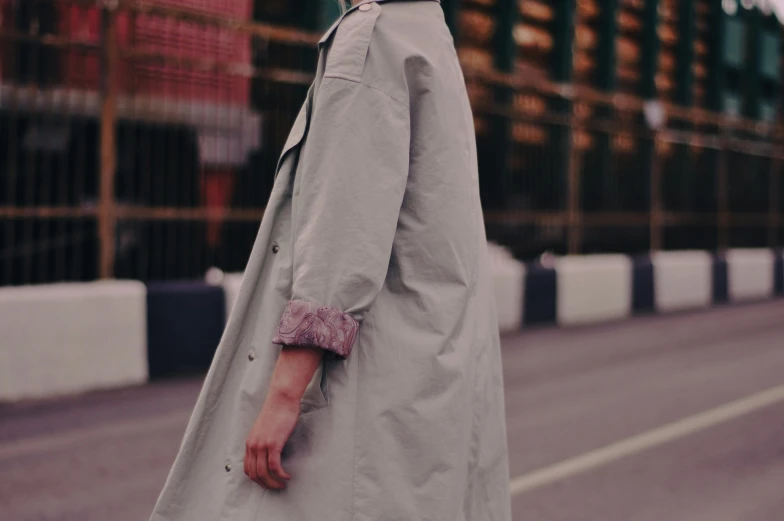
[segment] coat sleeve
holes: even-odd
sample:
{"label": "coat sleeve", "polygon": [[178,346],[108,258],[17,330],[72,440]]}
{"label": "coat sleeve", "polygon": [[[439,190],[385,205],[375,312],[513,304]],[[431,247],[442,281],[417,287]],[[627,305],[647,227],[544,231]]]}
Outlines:
{"label": "coat sleeve", "polygon": [[410,128],[408,107],[380,90],[348,79],[325,77],[319,89],[306,141],[301,152],[294,195],[298,200],[293,218],[293,275],[292,296],[283,313],[272,342],[277,344],[319,347],[341,357],[347,357],[351,351],[362,321],[381,289],[386,276],[409,169]]}

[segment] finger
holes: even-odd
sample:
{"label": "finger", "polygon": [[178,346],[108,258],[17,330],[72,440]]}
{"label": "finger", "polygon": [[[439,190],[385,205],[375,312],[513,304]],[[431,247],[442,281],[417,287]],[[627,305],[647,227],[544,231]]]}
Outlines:
{"label": "finger", "polygon": [[284,484],[271,476],[268,467],[268,456],[267,449],[264,449],[257,454],[257,472],[262,485],[269,489],[276,490],[282,488]]}
{"label": "finger", "polygon": [[281,464],[281,450],[274,448],[269,449],[268,465],[271,475],[279,481],[289,480],[291,477],[283,468]]}
{"label": "finger", "polygon": [[255,482],[258,482],[257,465],[257,456],[256,451],[252,449],[248,451],[248,474],[249,478]]}

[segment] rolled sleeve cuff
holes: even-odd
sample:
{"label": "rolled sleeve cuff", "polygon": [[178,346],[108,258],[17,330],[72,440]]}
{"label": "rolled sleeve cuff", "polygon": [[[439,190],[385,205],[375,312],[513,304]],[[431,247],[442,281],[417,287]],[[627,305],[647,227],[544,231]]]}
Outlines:
{"label": "rolled sleeve cuff", "polygon": [[316,347],[329,351],[343,358],[348,357],[351,351],[359,329],[359,324],[353,317],[338,309],[326,306],[319,306],[303,300],[291,300],[284,311],[279,323],[277,331],[272,343],[284,345]]}

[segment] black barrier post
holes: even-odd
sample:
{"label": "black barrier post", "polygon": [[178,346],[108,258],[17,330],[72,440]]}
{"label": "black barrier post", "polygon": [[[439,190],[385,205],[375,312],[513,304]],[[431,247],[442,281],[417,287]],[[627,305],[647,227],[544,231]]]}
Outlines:
{"label": "black barrier post", "polygon": [[633,258],[633,303],[632,307],[635,314],[646,313],[653,312],[655,307],[655,285],[654,280],[655,274],[653,264],[650,256],[646,255]]}
{"label": "black barrier post", "polygon": [[523,324],[528,325],[552,324],[557,322],[557,273],[554,268],[543,266],[537,262],[526,265],[524,292],[524,311]]}
{"label": "black barrier post", "polygon": [[214,286],[199,282],[162,282],[147,284],[147,334],[149,374],[151,379],[183,374],[203,374],[208,370],[224,329],[226,315],[225,292],[221,286]]}

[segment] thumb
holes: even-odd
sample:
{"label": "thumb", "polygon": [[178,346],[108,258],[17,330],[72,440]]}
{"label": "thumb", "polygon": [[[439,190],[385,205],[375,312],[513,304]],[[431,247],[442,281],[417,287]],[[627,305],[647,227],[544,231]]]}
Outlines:
{"label": "thumb", "polygon": [[273,477],[279,480],[287,480],[291,479],[291,475],[284,470],[281,464],[281,450],[278,448],[271,448],[268,452],[268,467]]}

